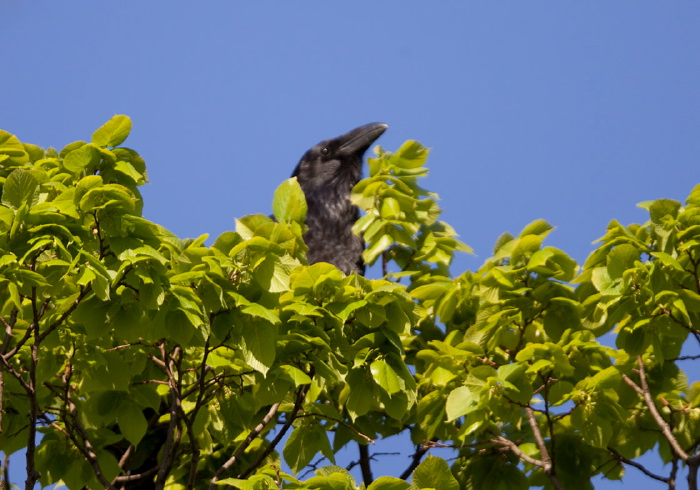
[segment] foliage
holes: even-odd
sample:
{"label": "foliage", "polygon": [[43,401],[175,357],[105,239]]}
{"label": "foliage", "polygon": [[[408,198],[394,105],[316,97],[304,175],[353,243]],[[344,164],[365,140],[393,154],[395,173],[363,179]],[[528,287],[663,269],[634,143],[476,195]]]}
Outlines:
{"label": "foliage", "polygon": [[[619,480],[630,465],[673,489],[678,468],[687,465],[690,488],[697,488],[700,383],[689,385],[681,366],[698,358],[681,355],[684,344],[700,342],[700,186],[692,192],[685,205],[668,199],[641,204],[651,215],[647,224],[624,226],[614,221],[582,268],[563,251],[542,244],[553,226],[538,219],[515,236],[503,235],[481,269],[452,276],[448,268],[456,251],[470,251],[440,217],[437,197],[418,186],[429,151],[411,140],[393,154],[380,149],[369,161],[370,176],[356,186],[352,200],[366,211],[355,227],[366,238],[365,262],[383,261],[385,279],[345,276],[329,264],[306,265],[303,221],[306,210],[302,191],[293,179],[283,183],[273,197],[276,221],[262,215],[245,216],[207,247],[207,236],[184,240],[142,217],[141,185],[147,182],[146,165],[136,151],[121,146],[132,127],[127,116],[115,116],[93,134],[91,142],[78,141],[59,151],[22,143],[10,133],[0,132],[0,314],[5,331],[0,352],[1,449],[7,459],[26,448],[27,488],[61,481],[69,488],[136,488],[140,482],[155,482],[155,488],[214,488],[228,485],[243,489],[451,489],[590,488],[593,475]],[[416,447],[412,462],[400,478],[373,476],[368,443],[407,431]],[[360,443],[362,483],[334,462],[343,446]],[[671,465],[669,475],[654,475],[635,460],[654,449]],[[599,337],[615,329],[617,349],[600,344]],[[304,481],[295,476],[311,465],[316,474]],[[312,461],[320,454],[333,464],[319,469]],[[293,473],[281,472],[282,458]]]}

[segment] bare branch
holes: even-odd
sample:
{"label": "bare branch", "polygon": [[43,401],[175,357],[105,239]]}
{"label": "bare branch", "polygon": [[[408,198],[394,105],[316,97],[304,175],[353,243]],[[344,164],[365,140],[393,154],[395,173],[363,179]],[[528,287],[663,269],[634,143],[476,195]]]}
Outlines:
{"label": "bare branch", "polygon": [[306,414],[299,415],[295,418],[315,417],[319,417],[334,422],[347,428],[353,432],[359,437],[363,439],[367,442],[372,444],[376,444],[375,440],[364,434],[351,425],[344,421],[343,420],[328,416],[324,414],[316,413],[304,413]]}
{"label": "bare branch", "polygon": [[622,374],[622,379],[639,394],[642,396],[652,416],[671,446],[674,451],[683,461],[687,461],[689,456],[680,445],[672,432],[671,428],[659,412],[651,396],[646,377],[642,356],[637,357],[638,362],[641,387],[625,374]]}
{"label": "bare branch", "polygon": [[307,387],[300,387],[296,397],[295,404],[291,412],[287,417],[285,423],[274,438],[256,461],[239,476],[239,478],[245,478],[250,475],[275,448],[284,436],[297,416],[302,406],[310,385],[305,386]]}
{"label": "bare branch", "polygon": [[131,483],[141,480],[152,477],[158,472],[158,465],[144,472],[139,474],[118,476],[114,479],[112,483],[116,485]]}
{"label": "bare branch", "polygon": [[155,486],[155,490],[161,490],[165,487],[166,480],[174,463],[176,450],[179,442],[180,436],[179,430],[180,416],[182,413],[180,392],[179,391],[179,382],[175,377],[174,373],[175,367],[175,359],[180,355],[180,347],[175,347],[169,361],[165,346],[165,342],[161,342],[160,348],[163,359],[162,365],[164,366],[169,383],[170,389],[171,402],[169,412],[170,416],[170,420],[166,438],[163,448],[163,459],[159,468]]}
{"label": "bare branch", "polygon": [[216,483],[224,473],[228,471],[235,463],[243,452],[247,449],[252,442],[262,431],[277,413],[281,402],[277,402],[271,406],[268,412],[259,424],[251,431],[243,442],[234,453],[234,455],[221,466],[212,479],[209,490],[215,490],[217,487]]}
{"label": "bare branch", "polygon": [[[89,285],[86,287],[82,287],[79,295],[70,307],[56,320],[43,331],[39,337],[40,342],[44,339],[63,323],[68,316],[75,310],[80,303],[87,295],[91,290],[91,286]],[[41,308],[44,310],[44,307]]]}
{"label": "bare branch", "polygon": [[700,359],[700,355],[690,355],[686,356],[681,356],[674,359],[671,360],[677,361],[692,360],[696,360]]}
{"label": "bare branch", "polygon": [[413,454],[411,463],[406,469],[400,476],[399,479],[407,480],[415,469],[419,465],[421,460],[428,450],[428,448],[424,446],[418,446],[414,454]]}
{"label": "bare branch", "polygon": [[16,307],[11,311],[9,323],[2,315],[0,319],[5,327],[5,333],[3,342],[0,348],[0,357],[2,358],[2,362],[0,362],[0,435],[3,431],[2,426],[4,410],[4,373],[6,360],[4,356],[9,348],[10,341],[13,336],[13,329],[17,319],[18,311]]}
{"label": "bare branch", "polygon": [[498,435],[495,439],[491,439],[492,443],[508,448],[512,452],[521,459],[527,463],[531,464],[538,467],[544,468],[544,462],[531,457],[524,453],[518,446],[516,443],[507,439],[502,436]]}
{"label": "bare branch", "polygon": [[26,465],[27,477],[25,481],[25,490],[32,490],[41,475],[36,469],[35,464],[36,436],[36,426],[39,414],[38,401],[36,395],[36,373],[38,362],[38,349],[40,341],[39,336],[39,324],[38,313],[36,307],[36,288],[32,287],[31,299],[33,314],[33,325],[27,330],[33,330],[34,336],[34,342],[31,346],[31,353],[29,365],[29,378],[26,389],[29,401],[28,440],[26,450]]}
{"label": "bare branch", "polygon": [[550,457],[545,442],[538,425],[533,411],[531,407],[526,407],[526,412],[528,417],[528,421],[533,431],[534,436],[542,457],[542,464],[540,466],[549,474],[552,470],[551,458]]}
{"label": "bare branch", "polygon": [[[211,339],[207,338],[199,368],[199,374],[196,384],[191,388],[198,390],[196,402],[194,407],[190,413],[189,417],[183,414],[184,423],[189,436],[190,444],[190,467],[187,488],[191,490],[194,488],[196,481],[197,469],[200,458],[200,452],[193,426],[194,421],[200,409],[203,405],[207,385],[205,381],[208,370],[207,361],[210,350],[209,344]],[[214,319],[211,315],[209,318],[210,324]]]}
{"label": "bare branch", "polygon": [[670,479],[655,474],[651,472],[645,467],[641,464],[627,458],[620,453],[612,447],[608,446],[607,449],[617,460],[628,465],[635,467],[641,471],[647,476],[651,478],[661,482],[668,483]]}
{"label": "bare branch", "polygon": [[371,468],[369,449],[367,445],[358,442],[358,446],[360,455],[359,463],[363,479],[365,486],[368,486],[372,483],[373,479]]}
{"label": "bare branch", "polygon": [[4,488],[9,490],[12,486],[9,477],[9,470],[10,458],[7,454],[3,453],[3,479],[1,483],[0,488]]}
{"label": "bare branch", "polygon": [[527,414],[529,423],[533,431],[533,433],[542,457],[542,467],[545,473],[551,482],[555,489],[559,490],[563,490],[563,489],[556,476],[555,469],[548,451],[543,437],[538,425],[534,412],[530,406],[525,409]]}
{"label": "bare branch", "polygon": [[[65,423],[70,425],[70,430],[62,430],[62,433],[68,436],[75,446],[83,455],[91,466],[96,476],[100,482],[106,489],[113,490],[118,490],[106,478],[102,471],[93,446],[88,436],[86,431],[79,420],[76,407],[71,399],[70,390],[70,379],[72,372],[69,364],[66,369],[62,378],[65,385],[65,398],[64,402],[67,404],[68,412]],[[76,433],[81,437],[83,443],[76,437]]]}

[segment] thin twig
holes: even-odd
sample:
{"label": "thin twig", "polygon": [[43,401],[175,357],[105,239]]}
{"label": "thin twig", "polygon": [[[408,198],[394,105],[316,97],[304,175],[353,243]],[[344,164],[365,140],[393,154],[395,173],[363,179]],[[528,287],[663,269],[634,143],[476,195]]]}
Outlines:
{"label": "thin twig", "polygon": [[134,474],[118,476],[111,482],[115,485],[124,484],[141,480],[154,476],[158,471],[158,465],[152,468],[139,474]]}
{"label": "thin twig", "polygon": [[627,458],[620,453],[612,447],[608,446],[607,449],[617,460],[623,463],[627,464],[636,468],[643,472],[647,476],[651,478],[661,482],[668,483],[669,479],[665,477],[657,475],[651,472],[645,467],[641,464]]}
{"label": "thin twig", "polygon": [[334,422],[347,428],[354,433],[359,437],[363,439],[367,442],[372,444],[376,444],[375,440],[364,434],[350,424],[342,420],[319,413],[307,413],[297,416],[297,418],[318,417]]}

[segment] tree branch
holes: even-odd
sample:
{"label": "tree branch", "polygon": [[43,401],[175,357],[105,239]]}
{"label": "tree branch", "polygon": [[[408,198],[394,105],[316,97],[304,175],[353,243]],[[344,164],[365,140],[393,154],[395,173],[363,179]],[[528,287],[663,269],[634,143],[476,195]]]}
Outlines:
{"label": "tree branch", "polygon": [[238,477],[240,478],[245,478],[251,474],[277,446],[288,430],[297,416],[302,406],[310,385],[298,388],[297,395],[293,409],[287,417],[284,424],[275,437],[265,449],[257,460]]}
{"label": "tree branch", "polygon": [[307,413],[300,415],[295,418],[315,417],[319,417],[333,422],[343,426],[347,428],[360,438],[364,439],[367,443],[376,444],[375,440],[364,434],[358,430],[350,424],[342,420],[319,413]]}
{"label": "tree branch", "polygon": [[160,490],[164,488],[167,478],[174,463],[176,450],[179,442],[179,428],[180,416],[182,412],[179,388],[179,383],[174,374],[175,366],[175,359],[180,355],[180,346],[175,347],[169,361],[167,353],[165,349],[165,341],[160,344],[161,354],[163,358],[163,363],[169,383],[170,389],[171,402],[169,411],[170,419],[165,443],[163,447],[163,456],[156,480],[155,489]]}
{"label": "tree branch", "polygon": [[[95,451],[86,431],[80,422],[77,413],[77,409],[71,398],[70,391],[70,379],[72,375],[72,370],[70,364],[68,364],[62,377],[65,387],[65,399],[64,401],[67,405],[68,413],[65,421],[66,425],[70,424],[73,430],[68,430],[62,431],[72,441],[75,446],[83,455],[91,466],[96,476],[100,482],[106,489],[113,490],[117,490],[116,487],[109,482],[102,471]],[[82,439],[82,445],[75,434],[77,433]]]}
{"label": "tree branch", "polygon": [[668,483],[670,479],[655,474],[651,472],[645,467],[641,464],[627,458],[620,453],[609,445],[606,449],[619,461],[623,463],[627,464],[636,468],[643,472],[647,476],[661,482]]}
{"label": "tree branch", "polygon": [[639,394],[642,396],[651,414],[654,419],[674,451],[683,461],[687,461],[689,456],[682,448],[673,434],[669,425],[662,416],[658,410],[651,396],[646,377],[642,357],[638,356],[638,362],[641,387],[625,374],[622,374],[622,379]]}
{"label": "tree branch", "polygon": [[420,445],[421,446],[417,446],[416,450],[413,454],[411,464],[404,471],[399,478],[405,480],[409,478],[412,473],[420,463],[421,460],[428,450],[428,447]]}
{"label": "tree branch", "polygon": [[0,488],[11,489],[12,487],[9,476],[9,471],[10,457],[3,452],[3,479],[1,483]]}
{"label": "tree branch", "polygon": [[252,442],[268,424],[277,412],[281,402],[277,402],[271,406],[268,412],[259,424],[251,431],[243,442],[235,452],[233,456],[222,465],[217,471],[212,479],[209,490],[215,490],[217,487],[216,483],[224,473],[228,471],[235,463],[241,455],[249,446]]}
{"label": "tree branch", "polygon": [[[61,325],[64,321],[77,307],[80,303],[91,290],[90,284],[86,287],[81,287],[81,291],[78,297],[71,305],[59,318],[46,328],[44,332],[39,336],[39,340],[42,341],[57,328]],[[46,305],[46,303],[42,309],[43,310]]]}
{"label": "tree branch", "polygon": [[368,445],[358,442],[359,453],[360,455],[359,463],[361,470],[363,479],[365,486],[369,486],[372,483],[373,479],[371,468],[369,449]]}
{"label": "tree branch", "polygon": [[135,482],[141,480],[152,477],[158,472],[159,467],[156,466],[144,472],[139,474],[131,475],[127,475],[119,476],[114,479],[112,483],[115,485],[123,484],[127,484],[131,482]]}
{"label": "tree branch", "polygon": [[495,439],[490,439],[492,443],[505,447],[525,462],[538,467],[544,468],[544,462],[536,459],[526,454],[519,448],[517,444],[502,436],[498,435]]}
{"label": "tree branch", "polygon": [[0,316],[0,319],[5,327],[5,333],[2,345],[0,348],[0,355],[2,358],[2,362],[0,362],[0,435],[3,431],[2,426],[4,410],[4,378],[5,364],[6,360],[4,356],[9,348],[10,341],[13,336],[13,328],[16,322],[18,312],[17,308],[13,308],[10,317],[9,323],[4,317]]}
{"label": "tree branch", "polygon": [[25,490],[32,490],[41,475],[36,469],[35,464],[36,436],[36,427],[39,409],[36,394],[36,373],[38,362],[38,348],[40,343],[39,332],[39,317],[36,305],[36,287],[32,287],[31,300],[33,315],[33,322],[28,330],[33,331],[34,339],[30,349],[29,376],[26,389],[29,401],[28,438],[26,452],[26,465],[27,477],[25,481]]}
{"label": "tree branch", "polygon": [[529,423],[533,431],[533,433],[542,457],[542,467],[545,473],[550,480],[555,489],[559,490],[563,490],[563,488],[558,480],[556,476],[555,469],[548,451],[543,437],[538,425],[533,409],[529,406],[525,409],[527,414]]}
{"label": "tree branch", "polygon": [[[197,469],[200,458],[200,452],[194,431],[193,426],[194,421],[202,405],[205,398],[206,384],[206,376],[209,369],[207,365],[207,361],[210,350],[209,344],[210,340],[208,337],[205,343],[202,359],[199,368],[199,375],[196,384],[192,388],[198,388],[197,399],[189,417],[183,414],[183,416],[190,441],[190,447],[191,451],[190,460],[190,467],[187,488],[190,490],[194,488],[196,481]],[[209,319],[210,325],[213,321],[213,316],[210,315]]]}

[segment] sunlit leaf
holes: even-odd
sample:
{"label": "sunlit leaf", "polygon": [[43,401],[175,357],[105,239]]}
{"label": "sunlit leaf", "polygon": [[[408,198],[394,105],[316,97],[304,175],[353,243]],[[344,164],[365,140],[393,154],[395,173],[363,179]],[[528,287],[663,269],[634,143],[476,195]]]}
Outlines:
{"label": "sunlit leaf", "polygon": [[99,147],[114,147],[120,145],[128,136],[132,128],[131,120],[128,116],[122,115],[115,115],[101,127],[92,134],[92,143]]}

